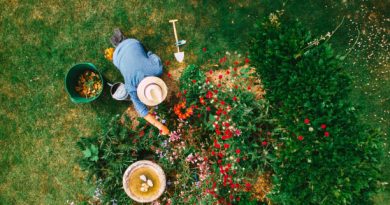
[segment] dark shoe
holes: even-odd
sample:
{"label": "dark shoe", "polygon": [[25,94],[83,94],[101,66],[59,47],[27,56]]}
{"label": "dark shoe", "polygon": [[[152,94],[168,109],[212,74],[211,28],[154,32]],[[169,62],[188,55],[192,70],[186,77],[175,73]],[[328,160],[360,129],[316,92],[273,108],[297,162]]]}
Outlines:
{"label": "dark shoe", "polygon": [[114,32],[110,40],[113,46],[116,47],[124,40],[126,39],[126,38],[120,30],[119,28],[116,28],[115,27]]}

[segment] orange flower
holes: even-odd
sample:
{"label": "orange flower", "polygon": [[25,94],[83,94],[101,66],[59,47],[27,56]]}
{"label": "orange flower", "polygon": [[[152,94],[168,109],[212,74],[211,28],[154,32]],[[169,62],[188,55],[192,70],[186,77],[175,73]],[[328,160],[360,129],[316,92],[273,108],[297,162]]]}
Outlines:
{"label": "orange flower", "polygon": [[179,103],[174,106],[174,112],[179,118],[180,119],[184,120],[190,117],[193,113],[193,109],[190,107],[191,108],[186,108],[186,103],[185,101],[180,103]]}

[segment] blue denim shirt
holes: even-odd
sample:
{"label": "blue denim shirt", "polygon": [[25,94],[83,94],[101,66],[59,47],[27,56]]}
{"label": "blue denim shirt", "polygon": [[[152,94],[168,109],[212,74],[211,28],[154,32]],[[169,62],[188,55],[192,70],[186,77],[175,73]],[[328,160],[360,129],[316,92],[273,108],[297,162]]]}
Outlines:
{"label": "blue denim shirt", "polygon": [[139,84],[145,77],[152,76],[158,76],[162,75],[162,66],[161,59],[155,54],[150,51],[146,52],[142,44],[138,40],[134,39],[126,39],[119,44],[116,48],[113,55],[113,61],[114,65],[118,68],[124,78],[125,84],[126,89],[130,96],[136,110],[141,117],[145,117],[148,113],[148,109],[145,104],[140,101],[137,95],[137,88]]}

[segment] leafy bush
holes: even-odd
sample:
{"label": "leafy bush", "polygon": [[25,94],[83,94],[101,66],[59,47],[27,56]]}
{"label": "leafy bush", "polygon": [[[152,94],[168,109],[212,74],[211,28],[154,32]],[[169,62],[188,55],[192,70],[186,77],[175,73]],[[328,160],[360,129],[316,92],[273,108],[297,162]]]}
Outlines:
{"label": "leafy bush", "polygon": [[359,120],[356,108],[352,106],[348,98],[351,81],[346,71],[342,65],[342,57],[335,55],[330,45],[326,40],[329,36],[316,39],[296,20],[290,20],[283,16],[271,13],[270,18],[258,23],[250,54],[252,61],[260,75],[267,93],[266,98],[270,103],[271,107],[270,111],[271,117],[276,119],[280,128],[276,140],[282,147],[272,154],[272,165],[275,173],[273,179],[274,189],[269,196],[274,202],[282,204],[371,204],[371,197],[378,187],[379,169],[380,160],[382,155],[381,139],[378,133]]}
{"label": "leafy bush", "polygon": [[[140,134],[128,128],[131,126],[131,122],[127,119],[123,122],[120,121],[119,115],[116,115],[111,121],[109,125],[100,135],[86,138],[81,138],[77,144],[82,151],[83,155],[79,160],[80,167],[85,170],[88,170],[88,179],[96,183],[97,189],[95,192],[95,196],[100,198],[103,203],[111,203],[113,199],[120,204],[127,204],[129,200],[122,187],[122,177],[124,172],[130,164],[143,157],[142,155],[143,151],[149,149],[149,146],[157,139],[147,138],[141,143],[136,143],[138,135]],[[151,127],[145,131],[146,135],[157,136],[154,129],[150,129]],[[144,126],[145,122],[144,122],[139,125]]]}

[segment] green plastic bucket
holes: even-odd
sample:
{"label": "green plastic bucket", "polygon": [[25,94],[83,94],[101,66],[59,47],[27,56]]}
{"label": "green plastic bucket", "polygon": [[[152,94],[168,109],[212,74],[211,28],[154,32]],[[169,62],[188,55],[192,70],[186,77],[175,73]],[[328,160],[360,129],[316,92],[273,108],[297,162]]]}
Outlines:
{"label": "green plastic bucket", "polygon": [[68,94],[72,102],[77,103],[86,103],[91,102],[98,98],[101,94],[103,91],[103,89],[95,96],[90,98],[88,98],[81,96],[77,93],[75,89],[80,75],[82,75],[86,70],[92,71],[99,75],[100,80],[101,78],[103,88],[104,88],[104,80],[101,74],[97,69],[92,63],[80,63],[82,64],[77,64],[72,67],[68,72],[66,75],[65,80],[65,85],[66,91]]}

